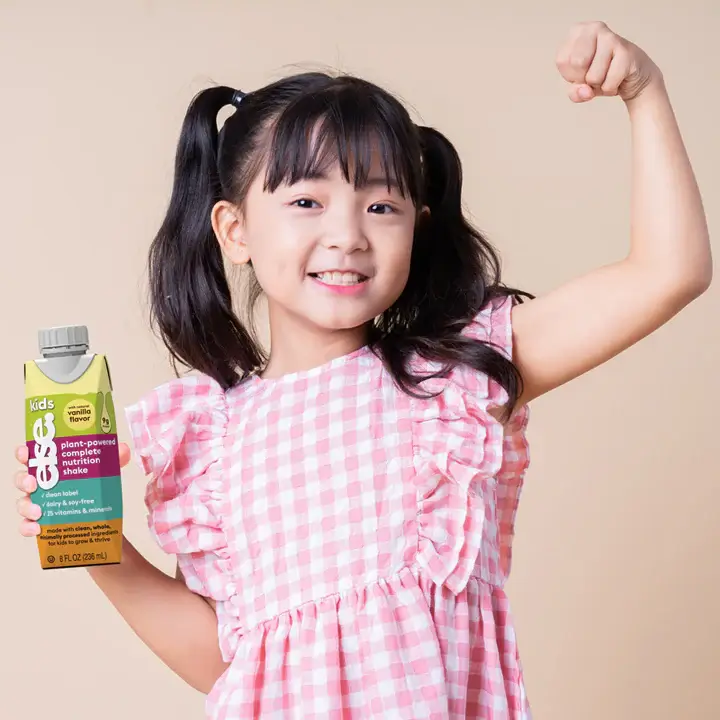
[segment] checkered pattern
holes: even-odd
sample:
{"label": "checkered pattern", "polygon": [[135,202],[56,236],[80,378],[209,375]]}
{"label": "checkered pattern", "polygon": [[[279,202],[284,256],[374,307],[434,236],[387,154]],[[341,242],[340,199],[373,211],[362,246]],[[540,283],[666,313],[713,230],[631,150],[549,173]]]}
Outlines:
{"label": "checkered pattern", "polygon": [[[398,389],[378,358],[364,348],[314,369],[271,380],[254,377],[226,393],[208,377],[187,376],[156,389],[126,412],[137,453],[150,480],[146,497],[151,531],[164,551],[175,554],[189,589],[216,600],[221,652],[230,665],[207,698],[207,717],[213,720],[256,718],[349,719],[526,720],[530,717],[504,585],[507,578],[517,502],[528,461],[524,410],[504,429],[488,412],[489,405],[504,401],[504,393],[484,376],[458,367],[449,378],[427,380],[428,389],[441,391],[430,399],[412,398]],[[466,331],[511,353],[510,299],[491,303]]]}

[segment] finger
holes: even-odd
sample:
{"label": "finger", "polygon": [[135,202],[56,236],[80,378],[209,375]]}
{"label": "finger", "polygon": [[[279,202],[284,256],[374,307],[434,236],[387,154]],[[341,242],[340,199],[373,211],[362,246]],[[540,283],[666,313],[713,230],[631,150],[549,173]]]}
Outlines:
{"label": "finger", "polygon": [[17,502],[17,512],[24,518],[31,521],[35,521],[39,520],[42,514],[42,511],[40,507],[32,502],[29,497],[22,497]]}
{"label": "finger", "polygon": [[597,94],[596,90],[585,83],[575,83],[570,88],[568,93],[571,100],[576,103],[583,103],[593,99]]}
{"label": "finger", "polygon": [[131,452],[129,446],[125,443],[119,443],[119,450],[120,468],[125,467],[130,461],[131,456]]}
{"label": "finger", "polygon": [[21,445],[16,448],[15,455],[16,459],[22,464],[27,465],[28,461],[28,455],[29,457],[28,449],[26,445]]}
{"label": "finger", "polygon": [[24,518],[20,523],[19,528],[20,534],[26,537],[33,537],[39,535],[41,530],[40,525],[36,522],[31,521]]}
{"label": "finger", "polygon": [[594,58],[597,45],[597,33],[590,28],[583,27],[574,36],[566,49],[562,51],[558,64],[558,68],[563,78],[570,83],[584,83],[587,72]]}
{"label": "finger", "polygon": [[595,54],[583,81],[594,88],[600,88],[605,81],[613,56],[614,46],[614,37],[611,31],[605,30],[600,32],[597,38],[597,44]]}
{"label": "finger", "polygon": [[29,474],[24,470],[19,470],[15,475],[15,486],[23,492],[29,494],[34,492],[37,488],[37,483],[36,478]]}
{"label": "finger", "polygon": [[628,77],[630,66],[630,60],[627,51],[623,48],[616,48],[606,76],[601,88],[604,95],[616,95],[622,82]]}

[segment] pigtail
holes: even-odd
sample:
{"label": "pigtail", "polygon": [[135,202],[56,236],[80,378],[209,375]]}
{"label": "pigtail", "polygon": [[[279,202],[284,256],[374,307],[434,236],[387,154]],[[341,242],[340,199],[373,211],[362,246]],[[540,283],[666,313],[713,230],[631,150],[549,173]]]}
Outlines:
{"label": "pigtail", "polygon": [[[419,127],[423,157],[423,172],[425,187],[425,203],[430,210],[423,235],[442,240],[425,245],[425,258],[434,255],[432,266],[434,272],[433,285],[453,291],[468,315],[460,320],[465,324],[490,300],[497,297],[512,296],[519,302],[532,297],[529,293],[507,287],[500,281],[501,267],[499,256],[493,246],[466,219],[462,205],[463,172],[460,158],[454,146],[442,133],[430,127]],[[451,301],[449,307],[459,310],[458,304]]]}
{"label": "pigtail", "polygon": [[437,376],[446,375],[455,365],[464,364],[486,374],[507,390],[511,410],[521,393],[522,380],[513,363],[495,348],[468,336],[462,331],[493,298],[512,296],[519,301],[528,294],[508,288],[500,283],[500,262],[494,247],[466,220],[462,206],[462,165],[456,150],[446,137],[431,127],[418,127],[422,156],[422,175],[424,186],[421,200],[429,212],[420,215],[414,241],[410,277],[402,296],[379,323],[380,339],[377,343],[394,376],[408,393],[417,395],[423,378],[411,374],[409,360],[414,352],[431,361],[440,363]]}
{"label": "pigtail", "polygon": [[219,111],[233,101],[234,89],[227,87],[213,87],[200,92],[191,103],[183,123],[176,153],[174,181],[167,213],[151,246],[149,255],[150,303],[153,322],[174,360],[214,378],[226,389],[238,383],[239,371],[245,373],[260,364],[260,351],[234,312],[221,250],[211,225],[211,209],[224,195],[218,171],[218,137],[217,118]]}

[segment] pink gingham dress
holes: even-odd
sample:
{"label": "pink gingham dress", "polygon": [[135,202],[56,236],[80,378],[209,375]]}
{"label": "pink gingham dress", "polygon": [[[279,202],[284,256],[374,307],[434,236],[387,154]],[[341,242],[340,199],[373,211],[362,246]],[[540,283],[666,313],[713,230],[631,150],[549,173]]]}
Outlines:
{"label": "pink gingham dress", "polygon": [[[186,376],[161,386],[126,411],[135,447],[149,478],[147,501],[150,528],[161,548],[176,556],[189,589],[216,602],[220,649],[229,666],[207,697],[207,717],[213,720],[279,719],[318,720],[461,720],[529,720],[530,714],[504,584],[508,576],[517,503],[528,460],[525,432],[528,414],[521,409],[504,428],[487,410],[507,398],[503,390],[477,372],[459,366],[449,378],[426,380],[426,388],[440,394],[429,399],[416,399],[402,392],[371,350],[364,348],[315,368],[271,380],[254,376],[227,392],[206,376]],[[490,303],[465,330],[511,354],[511,299]],[[416,368],[435,369],[428,362],[417,360]]]}

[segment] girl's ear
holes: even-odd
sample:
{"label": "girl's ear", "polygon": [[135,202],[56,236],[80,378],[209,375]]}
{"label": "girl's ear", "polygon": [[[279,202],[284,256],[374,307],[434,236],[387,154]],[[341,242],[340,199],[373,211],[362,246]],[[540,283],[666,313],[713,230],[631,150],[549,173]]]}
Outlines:
{"label": "girl's ear", "polygon": [[244,235],[245,230],[242,213],[237,206],[224,200],[216,203],[213,207],[211,215],[211,221],[214,232],[224,255],[235,265],[247,264],[250,260],[249,252]]}

